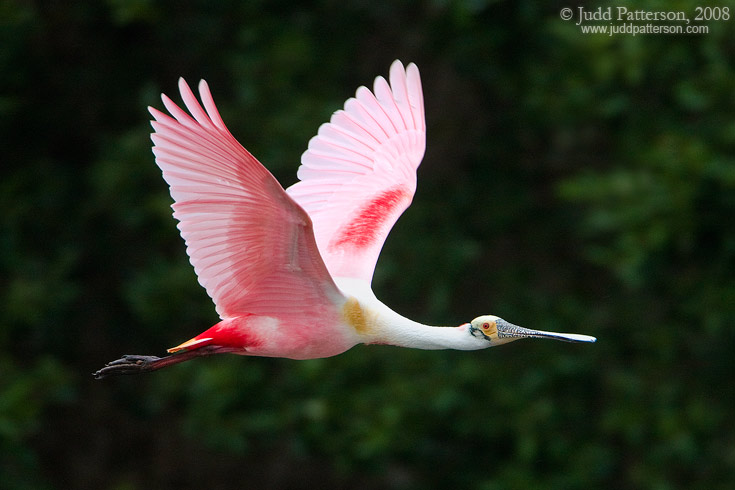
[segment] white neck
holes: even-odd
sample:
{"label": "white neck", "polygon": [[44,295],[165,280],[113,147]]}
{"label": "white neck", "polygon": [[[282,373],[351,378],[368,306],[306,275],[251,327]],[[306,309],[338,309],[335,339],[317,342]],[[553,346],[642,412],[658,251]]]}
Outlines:
{"label": "white neck", "polygon": [[448,349],[463,350],[476,350],[490,347],[490,342],[472,337],[468,331],[469,323],[455,327],[431,326],[415,322],[399,315],[391,310],[392,315],[382,315],[378,318],[377,339],[375,343],[383,343],[403,347],[430,350]]}
{"label": "white neck", "polygon": [[335,281],[346,296],[356,298],[365,313],[365,319],[368,323],[365,333],[361,335],[360,342],[370,344],[387,344],[403,347],[430,350],[448,349],[463,350],[476,350],[490,347],[490,342],[471,336],[468,330],[470,324],[465,324],[455,327],[428,326],[408,319],[395,312],[377,299],[367,283],[354,279],[336,278]]}

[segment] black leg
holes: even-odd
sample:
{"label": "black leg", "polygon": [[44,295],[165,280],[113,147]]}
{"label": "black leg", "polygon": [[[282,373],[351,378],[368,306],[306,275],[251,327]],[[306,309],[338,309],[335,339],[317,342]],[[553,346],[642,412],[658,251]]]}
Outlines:
{"label": "black leg", "polygon": [[96,379],[101,379],[110,376],[139,374],[156,370],[197,357],[205,356],[215,354],[219,351],[218,346],[206,346],[199,349],[182,352],[162,357],[138,355],[125,355],[121,358],[108,363],[102,368],[93,374]]}

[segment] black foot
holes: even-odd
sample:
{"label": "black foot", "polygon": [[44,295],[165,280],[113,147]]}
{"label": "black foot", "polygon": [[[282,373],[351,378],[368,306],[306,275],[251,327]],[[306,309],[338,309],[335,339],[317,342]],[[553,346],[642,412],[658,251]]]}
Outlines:
{"label": "black foot", "polygon": [[195,349],[190,351],[183,351],[170,355],[162,357],[137,355],[125,355],[121,358],[106,364],[104,367],[93,374],[96,379],[101,379],[109,376],[139,374],[152,371],[192,359],[196,357],[207,356],[219,353],[232,352],[232,350],[213,345],[209,345],[204,347]]}
{"label": "black foot", "polygon": [[167,359],[154,356],[132,355],[124,355],[123,357],[114,361],[108,363],[102,368],[93,374],[96,379],[101,379],[110,376],[123,375],[138,374],[155,370],[161,367],[161,360]]}

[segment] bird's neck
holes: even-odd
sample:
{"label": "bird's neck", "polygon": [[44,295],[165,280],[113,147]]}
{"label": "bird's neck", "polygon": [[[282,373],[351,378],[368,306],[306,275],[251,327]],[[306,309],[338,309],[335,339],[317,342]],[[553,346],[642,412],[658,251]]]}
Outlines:
{"label": "bird's neck", "polygon": [[454,327],[430,326],[413,321],[398,314],[377,299],[367,283],[346,279],[338,279],[336,282],[348,298],[342,309],[344,321],[357,335],[360,343],[375,344],[385,344],[403,347],[430,350],[448,349],[465,350],[475,350],[489,347],[488,343],[479,341],[468,333],[469,323]]}
{"label": "bird's neck", "polygon": [[470,325],[466,324],[455,327],[443,326],[432,326],[419,323],[406,318],[390,310],[390,314],[383,314],[377,319],[378,325],[376,329],[376,340],[372,343],[380,343],[410,348],[429,350],[451,349],[458,350],[475,350],[487,347],[479,342],[467,332]]}

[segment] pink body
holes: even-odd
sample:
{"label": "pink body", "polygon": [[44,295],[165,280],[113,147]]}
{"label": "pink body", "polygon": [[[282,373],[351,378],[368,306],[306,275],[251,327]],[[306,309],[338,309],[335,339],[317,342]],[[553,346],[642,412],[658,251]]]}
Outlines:
{"label": "pink body", "polygon": [[335,327],[340,320],[325,317],[323,322],[309,326],[301,325],[287,325],[275,318],[251,315],[244,315],[223,320],[193,339],[213,339],[196,345],[201,346],[213,344],[220,346],[235,354],[298,359],[304,359],[328,357],[340,354],[356,345],[354,338],[343,335],[344,329]]}

